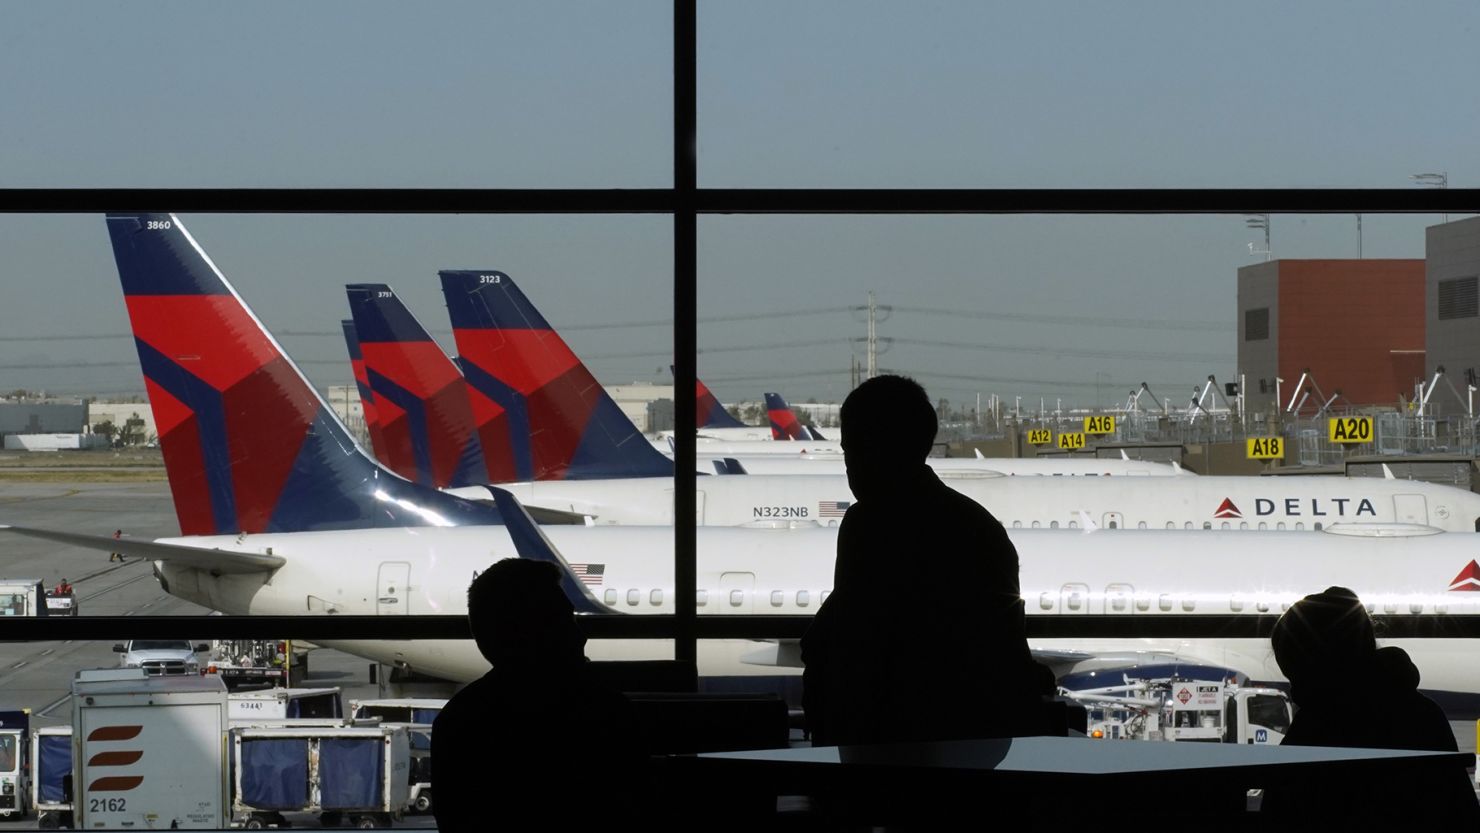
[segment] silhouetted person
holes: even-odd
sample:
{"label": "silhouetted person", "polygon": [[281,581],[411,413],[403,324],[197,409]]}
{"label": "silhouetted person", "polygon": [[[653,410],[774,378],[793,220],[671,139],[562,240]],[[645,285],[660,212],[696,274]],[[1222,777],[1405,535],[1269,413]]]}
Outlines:
{"label": "silhouetted person", "polygon": [[629,702],[619,693],[602,688],[590,679],[583,650],[586,639],[575,624],[572,605],[561,590],[559,569],[546,562],[512,559],[497,562],[473,580],[468,597],[469,623],[479,649],[494,668],[458,692],[436,718],[431,742],[437,775],[433,810],[440,831],[524,829],[533,824],[558,824],[560,819],[581,826],[623,829],[635,823],[645,781],[645,757]]}
{"label": "silhouetted person", "polygon": [[805,714],[814,745],[835,745],[1037,735],[1043,688],[1041,666],[1032,663],[1025,639],[1016,550],[999,522],[981,505],[944,485],[925,462],[938,431],[935,411],[922,387],[908,378],[881,375],[863,383],[848,396],[841,409],[841,440],[854,502],[847,510],[839,532],[833,589],[802,641]]}
{"label": "silhouetted person", "polygon": [[[1372,620],[1352,590],[1334,586],[1298,601],[1279,619],[1270,638],[1277,663],[1291,684],[1291,696],[1298,709],[1282,745],[1456,751],[1456,741],[1447,719],[1435,703],[1417,691],[1421,675],[1402,648],[1377,648]],[[1468,821],[1472,830],[1480,820],[1480,808],[1462,763],[1451,772],[1436,773],[1431,769],[1368,781],[1345,773],[1303,777],[1299,791],[1267,791],[1262,812],[1282,822],[1282,828],[1336,820],[1361,821],[1365,830],[1386,821],[1396,825],[1388,829],[1412,829],[1421,821]]]}

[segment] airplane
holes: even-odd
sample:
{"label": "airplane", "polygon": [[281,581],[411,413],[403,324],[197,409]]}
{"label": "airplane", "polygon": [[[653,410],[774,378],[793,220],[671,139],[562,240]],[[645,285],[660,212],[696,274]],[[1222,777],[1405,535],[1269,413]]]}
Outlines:
{"label": "airplane", "polygon": [[778,393],[768,392],[764,395],[773,441],[809,441],[813,439],[807,429],[800,422],[784,398]]}
{"label": "airplane", "polygon": [[372,449],[377,459],[387,461],[392,459],[390,450],[386,446],[380,432],[380,427],[373,396],[370,387],[353,320],[342,320],[341,325],[351,362],[352,374],[356,381],[356,385],[362,408],[362,414]]}
{"label": "airplane", "polygon": [[[503,557],[553,557],[562,564],[564,588],[580,612],[664,613],[673,611],[672,530],[661,528],[533,527],[512,495],[494,493],[494,504],[468,502],[396,477],[369,459],[192,237],[171,214],[113,214],[107,221],[183,535],[148,542],[8,526],[2,531],[151,559],[166,592],[230,614],[464,614],[466,585],[476,571]],[[1469,536],[1434,534],[1415,526],[1337,528],[1319,534],[1271,533],[1252,548],[1246,536],[1175,532],[1009,530],[1021,560],[1021,582],[1028,615],[1082,614],[1124,616],[1200,613],[1251,615],[1279,610],[1297,598],[1331,584],[1350,586],[1378,613],[1480,614],[1480,571]],[[706,527],[698,530],[700,613],[811,613],[830,591],[836,532],[826,527],[784,531]],[[1261,680],[1280,680],[1265,640],[1104,639],[1034,639],[1034,653],[1060,672],[1118,664],[1178,661],[1220,665]],[[323,644],[455,681],[473,680],[488,669],[471,641],[351,640]],[[1480,694],[1480,640],[1390,640],[1407,649],[1425,677],[1425,689]],[[795,646],[703,642],[700,671],[733,673],[736,659],[794,665]],[[593,656],[640,656],[651,647],[606,639],[587,647]]]}
{"label": "airplane", "polygon": [[[1197,476],[1179,465],[1131,459],[1122,452],[1121,459],[1055,456],[1015,458],[961,457],[930,457],[926,462],[939,474],[946,472],[974,472],[1014,476]],[[716,453],[701,441],[696,455],[700,464],[708,464],[720,473],[767,475],[796,474],[841,474],[846,472],[842,453],[806,453],[780,454],[758,453],[750,447],[761,443],[731,444],[735,453]]]}
{"label": "airplane", "polygon": [[[982,459],[974,468],[936,470],[953,488],[980,502],[1009,527],[1079,527],[1081,512],[1106,528],[1270,530],[1315,528],[1337,522],[1424,524],[1451,531],[1474,531],[1480,520],[1480,496],[1457,488],[1421,482],[1356,478],[1144,477],[1128,485],[1116,478],[1064,477],[1003,478]],[[527,409],[522,425],[529,443],[568,449],[547,457],[560,463],[546,467],[567,474],[579,464],[601,472],[622,470],[623,464],[652,454],[632,425],[509,275],[496,270],[440,272],[464,366],[475,368],[468,376],[505,389],[533,389],[547,406]],[[697,522],[705,526],[837,524],[854,498],[837,463],[830,474],[705,478],[698,486]],[[548,522],[562,512],[572,521],[619,525],[673,523],[671,463],[662,477],[534,480],[500,484]],[[397,321],[409,344],[426,346],[416,352],[394,353],[395,339],[360,333],[372,382],[376,367],[367,338],[377,340],[386,364],[405,377],[407,388],[430,389],[430,383],[411,380],[419,367],[437,365],[437,385],[453,374],[453,367],[393,292],[382,286],[356,304],[356,316]],[[452,489],[454,495],[487,500],[489,491],[481,484]],[[508,468],[507,463],[489,456],[489,469]],[[515,448],[525,439],[509,432]],[[666,461],[644,460],[656,470]],[[1091,466],[1115,462],[1086,460]]]}
{"label": "airplane", "polygon": [[741,428],[749,427],[725,410],[713,394],[702,381],[696,379],[696,429]]}

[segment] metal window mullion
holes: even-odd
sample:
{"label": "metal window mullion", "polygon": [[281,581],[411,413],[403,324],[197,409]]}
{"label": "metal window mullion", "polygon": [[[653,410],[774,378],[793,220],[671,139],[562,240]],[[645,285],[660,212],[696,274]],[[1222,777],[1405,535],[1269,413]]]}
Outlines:
{"label": "metal window mullion", "polygon": [[696,0],[674,0],[673,31],[674,56],[673,105],[674,331],[674,437],[674,567],[675,613],[673,621],[674,655],[679,662],[697,662],[697,636],[696,435],[697,413],[696,390],[697,312],[697,206],[696,111],[697,104],[696,37]]}

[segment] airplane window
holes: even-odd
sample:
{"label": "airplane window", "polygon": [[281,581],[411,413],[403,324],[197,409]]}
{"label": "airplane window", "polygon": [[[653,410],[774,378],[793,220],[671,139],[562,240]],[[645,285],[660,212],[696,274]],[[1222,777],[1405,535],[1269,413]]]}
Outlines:
{"label": "airplane window", "polygon": [[1051,610],[1054,605],[1053,596],[1049,593],[1045,592],[1040,594],[1039,601],[1040,609],[1045,610]]}
{"label": "airplane window", "polygon": [[1169,520],[1166,524],[1166,528],[1169,529],[1175,529],[1175,523],[1170,521]]}
{"label": "airplane window", "polygon": [[1117,521],[1111,520],[1108,525],[1108,529],[1114,529],[1118,528]]}
{"label": "airplane window", "polygon": [[1266,522],[1262,521],[1258,523],[1258,530],[1267,530],[1268,526]]}
{"label": "airplane window", "polygon": [[1189,521],[1184,523],[1184,529],[1193,529],[1193,523]]}
{"label": "airplane window", "polygon": [[1212,530],[1212,525],[1210,521],[1205,521],[1201,527],[1205,530]]}
{"label": "airplane window", "polygon": [[1241,521],[1239,525],[1239,530],[1246,530],[1250,528],[1247,521]]}
{"label": "airplane window", "polygon": [[613,605],[617,603],[618,597],[618,593],[615,589],[609,588],[604,591],[604,603],[608,605]]}
{"label": "airplane window", "polygon": [[1172,597],[1166,594],[1159,595],[1158,604],[1159,609],[1164,612],[1168,612],[1172,610],[1173,606],[1173,602]]}
{"label": "airplane window", "polygon": [[1070,593],[1067,599],[1066,606],[1071,610],[1078,611],[1081,606],[1081,598],[1080,594],[1077,590]]}
{"label": "airplane window", "polygon": [[736,589],[730,592],[730,605],[734,607],[743,606],[745,593],[743,590]]}
{"label": "airplane window", "polygon": [[1269,611],[1270,607],[1269,603],[1266,601],[1260,601],[1256,603],[1256,610],[1261,613],[1265,613]]}
{"label": "airplane window", "polygon": [[1416,603],[1410,603],[1409,608],[1409,613],[1417,615],[1423,613],[1423,605],[1420,601]]}
{"label": "airplane window", "polygon": [[1058,521],[1050,521],[1050,528],[1055,529],[1059,528],[1059,524]]}
{"label": "airplane window", "polygon": [[1281,521],[1277,522],[1276,529],[1279,530],[1285,530],[1286,528],[1285,522]]}
{"label": "airplane window", "polygon": [[650,605],[659,606],[662,604],[663,596],[663,591],[660,589],[655,589],[650,592]]}
{"label": "airplane window", "polygon": [[1040,528],[1041,525],[1040,522],[1035,520],[1036,521],[1032,521],[1031,526],[1033,528]]}
{"label": "airplane window", "polygon": [[1077,521],[1069,521],[1068,527],[1072,529],[1077,529],[1078,525]]}
{"label": "airplane window", "polygon": [[1294,528],[1297,530],[1303,530],[1304,526],[1303,522],[1296,522]]}
{"label": "airplane window", "polygon": [[1226,521],[1221,523],[1221,529],[1226,530],[1232,529],[1230,523]]}
{"label": "airplane window", "polygon": [[1181,605],[1184,612],[1193,612],[1196,607],[1196,600],[1188,598],[1182,600]]}
{"label": "airplane window", "polygon": [[707,605],[707,600],[708,594],[706,590],[701,589],[696,591],[696,606],[702,607]]}
{"label": "airplane window", "polygon": [[1235,597],[1230,600],[1230,609],[1234,612],[1242,612],[1245,602],[1239,598]]}
{"label": "airplane window", "polygon": [[1315,522],[1313,525],[1313,529],[1317,531],[1321,530],[1323,526],[1321,522]]}
{"label": "airplane window", "polygon": [[634,606],[639,604],[641,595],[640,590],[636,589],[629,589],[627,596],[627,603]]}
{"label": "airplane window", "polygon": [[797,605],[800,607],[807,607],[810,602],[810,591],[802,590],[797,592]]}
{"label": "airplane window", "polygon": [[1146,521],[1138,522],[1138,529],[1148,529]]}
{"label": "airplane window", "polygon": [[1122,612],[1126,610],[1127,605],[1125,597],[1122,595],[1116,595],[1111,597],[1111,609],[1117,612]]}
{"label": "airplane window", "polygon": [[773,607],[779,607],[783,605],[784,601],[784,592],[777,590],[779,591],[772,591],[770,595],[770,602]]}
{"label": "airplane window", "polygon": [[[1022,522],[1019,520],[1015,520],[1011,523],[1013,528],[1022,528]],[[1480,519],[1477,519],[1477,531],[1480,531]]]}
{"label": "airplane window", "polygon": [[1395,602],[1388,601],[1383,604],[1384,614],[1396,614],[1397,606]]}
{"label": "airplane window", "polygon": [[1135,599],[1135,606],[1138,611],[1145,612],[1149,610],[1150,606],[1150,598],[1146,596],[1142,596]]}
{"label": "airplane window", "polygon": [[1447,614],[1448,610],[1447,604],[1441,604],[1443,603],[1435,605],[1435,612],[1440,615]]}

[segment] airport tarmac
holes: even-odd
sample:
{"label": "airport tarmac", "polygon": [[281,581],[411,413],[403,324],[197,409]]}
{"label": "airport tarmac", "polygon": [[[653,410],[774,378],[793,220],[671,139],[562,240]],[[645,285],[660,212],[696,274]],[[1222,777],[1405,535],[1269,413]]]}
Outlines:
{"label": "airport tarmac", "polygon": [[[0,477],[0,522],[102,535],[121,529],[131,537],[154,538],[180,534],[167,484],[162,482],[128,483],[86,482],[10,482]],[[64,576],[75,586],[81,616],[204,615],[211,611],[163,592],[153,575],[150,563],[140,560],[110,563],[107,554],[14,536],[0,537],[0,577],[38,579],[51,588]],[[65,725],[71,721],[70,682],[78,669],[118,667],[118,659],[111,646],[131,636],[122,632],[105,641],[0,642],[0,710],[30,708],[33,726]],[[341,687],[344,701],[380,696],[378,687],[370,683],[368,660],[321,647],[310,652],[306,687]],[[0,829],[36,829],[35,816],[21,821],[0,822]],[[431,817],[410,816],[397,827],[434,827]],[[294,826],[318,826],[313,816],[294,814]],[[182,631],[181,638],[202,642],[209,636]]]}
{"label": "airport tarmac", "polygon": [[[116,528],[133,537],[154,538],[179,534],[168,485],[162,482],[10,481],[0,475],[0,522],[109,536]],[[0,538],[3,578],[37,578],[50,587],[65,576],[76,588],[81,616],[204,615],[211,611],[166,594],[153,576],[150,563],[140,560],[109,564],[107,554],[14,536]],[[123,631],[103,641],[0,642],[0,709],[31,708],[34,726],[65,724],[71,720],[70,681],[78,669],[118,666],[111,644],[131,637]],[[379,696],[379,688],[369,682],[369,661],[327,648],[311,651],[307,686],[341,686],[346,700]],[[1475,721],[1465,720],[1451,723],[1460,751],[1475,752]],[[0,829],[34,829],[33,819],[0,823]],[[430,817],[408,817],[403,826],[432,827]],[[294,817],[295,826],[316,826],[315,818]],[[205,635],[182,632],[181,637],[199,642]]]}

